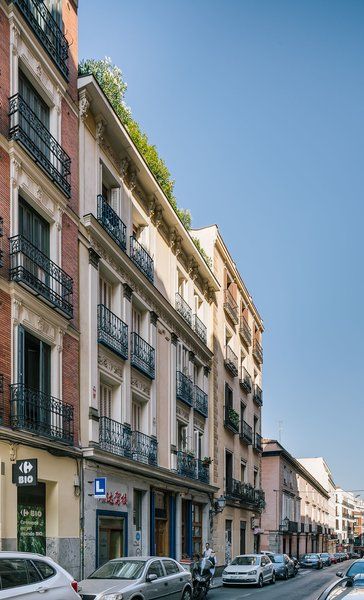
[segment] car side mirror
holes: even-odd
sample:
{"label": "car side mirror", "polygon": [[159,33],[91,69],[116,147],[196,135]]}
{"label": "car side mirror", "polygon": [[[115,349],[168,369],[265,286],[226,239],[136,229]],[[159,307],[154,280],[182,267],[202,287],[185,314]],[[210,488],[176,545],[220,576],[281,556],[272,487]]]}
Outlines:
{"label": "car side mirror", "polygon": [[352,578],[349,578],[346,583],[346,587],[354,587],[354,582]]}
{"label": "car side mirror", "polygon": [[154,573],[150,574],[148,574],[146,578],[146,581],[150,583],[158,579],[158,576]]}
{"label": "car side mirror", "polygon": [[341,578],[345,575],[344,574],[342,571],[340,571],[336,573],[337,576]]}

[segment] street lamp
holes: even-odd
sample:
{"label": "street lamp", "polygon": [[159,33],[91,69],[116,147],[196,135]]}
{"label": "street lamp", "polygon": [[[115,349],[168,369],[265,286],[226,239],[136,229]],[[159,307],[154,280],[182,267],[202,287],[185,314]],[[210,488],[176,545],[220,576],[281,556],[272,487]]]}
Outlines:
{"label": "street lamp", "polygon": [[226,503],[226,499],[224,495],[220,495],[217,499],[213,500],[211,504],[212,506],[210,510],[210,515],[213,516],[220,513],[224,510]]}

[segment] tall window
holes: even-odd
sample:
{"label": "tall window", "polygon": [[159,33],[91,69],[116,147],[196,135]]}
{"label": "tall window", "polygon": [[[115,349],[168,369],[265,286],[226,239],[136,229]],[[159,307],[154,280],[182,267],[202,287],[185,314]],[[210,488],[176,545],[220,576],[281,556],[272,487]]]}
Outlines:
{"label": "tall window", "polygon": [[103,383],[100,383],[100,391],[99,408],[100,416],[105,417],[112,418],[112,387],[107,385]]}
{"label": "tall window", "polygon": [[99,304],[103,304],[105,306],[109,309],[111,309],[112,290],[112,286],[111,285],[108,281],[101,277],[99,279]]}
{"label": "tall window", "polygon": [[192,539],[193,553],[201,555],[202,551],[202,510],[203,508],[201,504],[196,503],[192,503]]}
{"label": "tall window", "polygon": [[196,458],[200,459],[202,458],[203,434],[202,432],[196,429],[194,431],[194,447]]}
{"label": "tall window", "polygon": [[178,343],[177,350],[177,369],[186,375],[188,375],[189,367],[189,353],[188,349],[184,347],[181,343]]}
{"label": "tall window", "polygon": [[226,489],[228,492],[232,490],[233,468],[233,456],[231,452],[227,451],[225,451],[225,473]]}
{"label": "tall window", "polygon": [[142,430],[142,409],[141,405],[137,402],[133,401],[132,404],[132,427],[133,431],[137,431],[141,432]]}
{"label": "tall window", "polygon": [[142,315],[140,311],[136,308],[133,305],[132,312],[132,331],[135,332],[139,335],[141,335],[142,325]]}
{"label": "tall window", "polygon": [[29,241],[46,255],[49,256],[49,225],[26,201],[19,197],[19,234],[24,236]]}
{"label": "tall window", "polygon": [[178,422],[178,429],[177,434],[178,432],[178,437],[177,442],[179,451],[186,452],[187,450],[187,427],[184,423]]}
{"label": "tall window", "polygon": [[233,408],[233,392],[229,385],[226,382],[225,385],[225,406],[228,407]]}
{"label": "tall window", "polygon": [[143,520],[142,515],[142,507],[144,491],[140,490],[134,490],[133,495],[133,524],[137,532],[142,530],[142,524]]}
{"label": "tall window", "polygon": [[246,473],[247,469],[246,464],[247,463],[241,462],[240,469],[240,479],[242,483],[246,483]]}

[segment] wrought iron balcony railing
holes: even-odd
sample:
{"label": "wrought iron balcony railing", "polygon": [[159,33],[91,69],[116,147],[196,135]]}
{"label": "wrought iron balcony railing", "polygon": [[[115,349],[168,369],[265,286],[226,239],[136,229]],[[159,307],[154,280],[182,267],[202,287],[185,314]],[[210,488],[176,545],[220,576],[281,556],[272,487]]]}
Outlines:
{"label": "wrought iron balcony railing", "polygon": [[145,249],[138,241],[134,236],[130,236],[130,258],[142,273],[146,276],[148,280],[152,283],[154,282],[154,262],[152,258]]}
{"label": "wrought iron balcony railing", "polygon": [[243,390],[247,393],[250,393],[252,390],[252,380],[250,375],[245,367],[242,367],[241,370],[240,385]]}
{"label": "wrought iron balcony railing", "polygon": [[0,217],[0,269],[3,265],[3,251],[2,246],[3,228],[3,219],[4,218]]}
{"label": "wrought iron balcony railing", "polygon": [[109,235],[124,252],[126,251],[126,226],[107,201],[103,195],[97,195],[97,219],[98,221]]}
{"label": "wrought iron balcony railing", "polygon": [[263,349],[261,345],[258,341],[259,340],[254,340],[253,347],[253,356],[259,364],[262,364],[263,362]]}
{"label": "wrought iron balcony railing", "polygon": [[226,485],[226,498],[237,501],[241,504],[260,510],[265,507],[265,495],[263,490],[256,489],[251,485],[232,478],[227,478]]}
{"label": "wrought iron balcony railing", "polygon": [[202,322],[196,314],[194,314],[193,317],[193,328],[195,332],[202,341],[206,344],[207,342],[207,329],[203,322]]}
{"label": "wrought iron balcony railing", "polygon": [[147,435],[138,431],[132,431],[132,458],[136,461],[155,466],[158,464],[158,442],[156,438]]}
{"label": "wrought iron balcony railing", "polygon": [[256,384],[254,385],[254,389],[253,400],[260,406],[264,405],[263,404],[263,392],[261,388]]}
{"label": "wrought iron balcony railing", "polygon": [[52,135],[46,127],[28,105],[20,94],[15,94],[9,100],[9,110],[10,124],[9,135],[12,140],[18,141],[46,173],[50,178],[62,191],[69,198],[71,195],[71,159]]}
{"label": "wrought iron balcony railing", "polygon": [[208,416],[208,395],[201,389],[196,385],[194,387],[194,409],[198,412],[203,416],[207,418]]}
{"label": "wrought iron balcony railing", "polygon": [[45,301],[68,318],[72,318],[73,314],[72,295],[73,297],[73,280],[57,265],[22,235],[10,237],[10,279],[18,283],[32,291],[36,296],[40,296]]}
{"label": "wrought iron balcony railing", "polygon": [[191,379],[186,375],[180,371],[177,371],[176,380],[176,395],[177,399],[181,401],[190,406],[193,406],[193,400],[194,396],[193,383]]}
{"label": "wrought iron balcony railing", "polygon": [[254,491],[255,499],[255,505],[257,509],[261,509],[261,510],[265,508],[266,504],[265,498],[265,494],[264,490],[259,489],[255,489]]}
{"label": "wrought iron balcony railing", "polygon": [[232,406],[228,405],[225,405],[225,407],[224,426],[235,434],[239,434],[239,414],[234,410]]}
{"label": "wrought iron balcony railing", "polygon": [[241,422],[240,435],[240,439],[247,443],[249,445],[251,445],[253,441],[253,433],[252,428],[246,421],[242,419]]}
{"label": "wrought iron balcony railing", "polygon": [[192,309],[179,293],[177,291],[176,296],[176,310],[188,324],[192,327]]}
{"label": "wrought iron balcony railing", "polygon": [[238,306],[236,301],[229,290],[225,288],[224,295],[224,308],[230,317],[234,324],[238,324],[239,320],[238,313]]}
{"label": "wrought iron balcony railing", "polygon": [[259,433],[255,433],[255,440],[254,447],[257,451],[261,452],[263,448],[262,445],[262,437]]}
{"label": "wrought iron balcony railing", "polygon": [[68,81],[69,74],[68,63],[69,45],[62,31],[43,1],[37,0],[13,0],[14,4],[18,7],[21,12],[36,36],[65,79]]}
{"label": "wrought iron balcony railing", "polygon": [[105,306],[101,304],[98,307],[98,342],[104,345],[126,360],[128,357],[128,326]]}
{"label": "wrought iron balcony railing", "polygon": [[205,463],[201,460],[197,458],[197,479],[202,482],[205,483],[209,484],[210,479],[209,474],[209,465]]}
{"label": "wrought iron balcony railing", "polygon": [[225,360],[224,362],[225,366],[235,378],[238,374],[238,358],[231,348],[227,344],[225,351]]}
{"label": "wrought iron balcony railing", "polygon": [[114,420],[107,417],[101,416],[99,422],[99,441],[101,449],[111,453],[129,458],[131,458],[132,454],[131,447],[132,449],[131,440],[132,434],[130,426],[122,424]]}
{"label": "wrought iron balcony railing", "polygon": [[26,387],[24,384],[12,384],[10,387],[10,421],[13,428],[29,431],[33,434],[50,438],[68,445],[73,445],[74,439],[74,410],[73,406],[43,392]]}
{"label": "wrought iron balcony railing", "polygon": [[155,349],[151,346],[140,336],[136,332],[132,332],[131,337],[131,365],[136,368],[147,376],[151,379],[155,379]]}
{"label": "wrought iron balcony railing", "polygon": [[181,451],[177,451],[177,473],[182,476],[192,479],[198,480],[204,483],[209,483],[209,465],[201,460],[196,458],[193,454]]}
{"label": "wrought iron balcony railing", "polygon": [[248,347],[251,345],[252,339],[252,331],[250,327],[246,318],[242,315],[241,314],[239,332],[243,340]]}

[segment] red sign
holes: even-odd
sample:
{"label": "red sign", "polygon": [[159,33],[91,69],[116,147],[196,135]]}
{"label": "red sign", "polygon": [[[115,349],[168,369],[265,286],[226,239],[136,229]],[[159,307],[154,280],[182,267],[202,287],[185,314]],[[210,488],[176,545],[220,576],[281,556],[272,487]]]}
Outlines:
{"label": "red sign", "polygon": [[106,498],[101,500],[102,503],[106,503],[111,505],[114,506],[126,506],[127,504],[127,494],[125,493],[123,494],[119,491],[115,491],[113,492],[107,492],[106,497]]}

